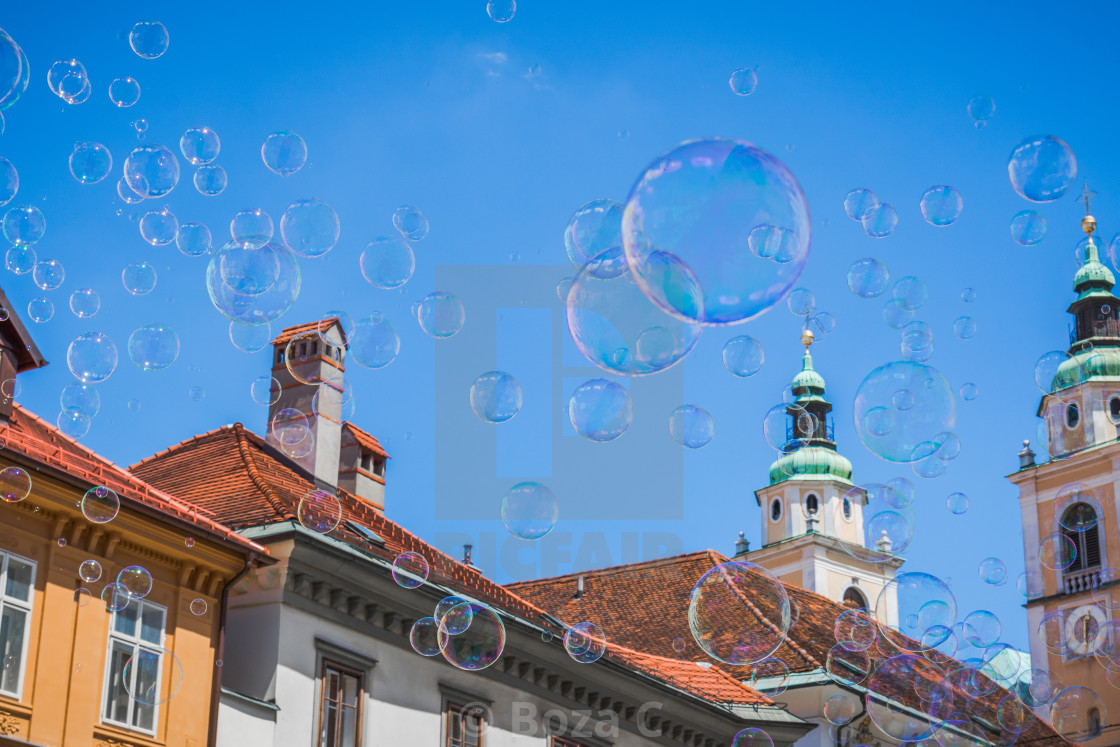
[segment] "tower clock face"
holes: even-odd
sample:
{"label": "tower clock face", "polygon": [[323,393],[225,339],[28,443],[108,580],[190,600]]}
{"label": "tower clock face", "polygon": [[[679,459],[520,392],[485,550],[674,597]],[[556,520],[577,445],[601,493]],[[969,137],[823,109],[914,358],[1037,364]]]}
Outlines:
{"label": "tower clock face", "polygon": [[1103,631],[1101,626],[1105,623],[1107,619],[1103,610],[1098,606],[1089,604],[1074,608],[1070,613],[1067,621],[1068,631],[1068,647],[1071,653],[1078,656],[1086,656],[1094,654],[1099,645]]}

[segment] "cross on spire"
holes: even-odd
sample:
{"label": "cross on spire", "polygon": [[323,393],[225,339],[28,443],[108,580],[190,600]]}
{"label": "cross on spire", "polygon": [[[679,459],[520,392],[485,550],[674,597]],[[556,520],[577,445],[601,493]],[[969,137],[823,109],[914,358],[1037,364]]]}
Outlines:
{"label": "cross on spire", "polygon": [[1079,198],[1077,200],[1085,204],[1086,215],[1090,215],[1090,206],[1091,198],[1096,196],[1097,192],[1090,190],[1086,179],[1083,184],[1083,189]]}

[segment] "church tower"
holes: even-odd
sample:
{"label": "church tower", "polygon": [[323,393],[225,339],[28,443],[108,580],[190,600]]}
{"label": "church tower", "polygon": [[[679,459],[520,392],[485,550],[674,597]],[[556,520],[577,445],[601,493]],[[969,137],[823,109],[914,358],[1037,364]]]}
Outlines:
{"label": "church tower", "polygon": [[[863,511],[867,501],[865,493],[852,483],[852,463],[837,452],[831,415],[832,405],[826,396],[825,380],[814,368],[809,349],[814,339],[812,331],[804,330],[801,339],[805,347],[801,370],[791,382],[792,399],[786,409],[789,421],[782,455],[770,466],[769,485],[754,492],[761,511],[763,547],[738,556],[768,568],[778,578],[847,605],[873,609],[880,593],[904,561],[889,555],[890,543],[883,538],[872,538],[872,550],[866,546]],[[885,623],[897,626],[897,612],[892,604]]]}
{"label": "church tower", "polygon": [[1078,296],[1067,309],[1074,318],[1067,357],[1056,367],[1043,395],[1037,413],[1045,425],[1049,460],[1038,465],[1027,440],[1023,442],[1019,470],[1007,477],[1019,490],[1026,572],[1019,589],[1025,593],[1032,669],[1049,671],[1056,681],[1093,688],[1103,699],[1105,714],[1091,706],[1069,715],[1073,722],[1061,725],[1094,747],[1115,742],[1112,736],[1100,732],[1120,711],[1120,690],[1111,684],[1120,668],[1120,638],[1107,622],[1120,617],[1120,575],[1110,565],[1120,563],[1120,538],[1117,534],[1117,498],[1120,494],[1120,327],[1117,316],[1120,300],[1113,292],[1115,276],[1100,260],[1100,241],[1094,237],[1097,221],[1088,213],[1090,192],[1085,188],[1086,215],[1080,224],[1087,237],[1084,263],[1074,275],[1073,290]]}

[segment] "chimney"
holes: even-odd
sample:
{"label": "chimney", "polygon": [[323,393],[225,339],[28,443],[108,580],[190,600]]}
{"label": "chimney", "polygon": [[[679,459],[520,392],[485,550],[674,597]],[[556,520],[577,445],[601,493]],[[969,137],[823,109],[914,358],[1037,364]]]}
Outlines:
{"label": "chimney", "polygon": [[740,531],[738,534],[738,538],[735,543],[735,558],[748,554],[750,550],[749,543],[745,538],[744,532]]}
{"label": "chimney", "polygon": [[1035,466],[1035,453],[1030,449],[1029,440],[1023,440],[1023,448],[1018,454],[1020,461],[1020,470]]}
{"label": "chimney", "polygon": [[12,415],[14,404],[15,382],[17,374],[45,366],[47,362],[43,357],[4,293],[0,289],[0,425],[7,425]]}
{"label": "chimney", "polygon": [[573,598],[579,600],[577,599],[581,599],[584,593],[584,576],[579,576],[577,580],[577,584],[576,591]]}

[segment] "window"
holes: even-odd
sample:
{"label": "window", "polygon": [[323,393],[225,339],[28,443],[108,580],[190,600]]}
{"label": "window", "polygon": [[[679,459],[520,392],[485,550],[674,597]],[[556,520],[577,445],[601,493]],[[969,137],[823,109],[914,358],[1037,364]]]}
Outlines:
{"label": "window", "polygon": [[1089,708],[1087,715],[1087,733],[1093,737],[1099,736],[1102,730],[1101,725],[1101,717],[1099,709],[1095,708]]}
{"label": "window", "polygon": [[805,503],[805,509],[807,514],[814,515],[819,512],[819,500],[815,494],[810,494],[806,496]]}
{"label": "window", "polygon": [[1071,403],[1066,407],[1065,419],[1066,427],[1070,429],[1076,428],[1080,421],[1080,416],[1079,409],[1076,403]]}
{"label": "window", "polygon": [[[1094,509],[1086,503],[1077,503],[1067,508],[1061,518],[1062,533],[1072,541],[1076,550],[1074,562],[1063,571],[1067,574],[1101,566],[1101,553],[1099,533],[1099,523]],[[1079,531],[1077,527],[1088,527]]]}
{"label": "window", "polygon": [[585,745],[581,743],[571,739],[554,735],[551,736],[551,747],[585,747]]}
{"label": "window", "polygon": [[0,655],[3,661],[3,667],[0,671],[0,692],[16,697],[20,696],[22,684],[23,664],[26,656],[27,632],[31,611],[34,585],[35,565],[32,561],[0,552],[0,571],[3,593],[0,597]]}
{"label": "window", "polygon": [[324,659],[321,681],[319,747],[358,747],[361,743],[361,707],[364,696],[364,674],[357,670]]}
{"label": "window", "polygon": [[1114,424],[1120,424],[1120,397],[1112,397],[1109,401],[1109,416]]}
{"label": "window", "polygon": [[277,348],[276,353],[276,363],[279,364],[284,362],[284,353],[283,349]]}
{"label": "window", "polygon": [[846,520],[850,520],[852,517],[852,505],[850,499],[845,497],[842,501],[842,506],[843,518]]}
{"label": "window", "polygon": [[483,710],[476,705],[472,707],[465,707],[448,701],[445,710],[445,736],[444,747],[481,747],[485,724],[485,715]]}
{"label": "window", "polygon": [[164,608],[143,600],[131,600],[124,608],[113,612],[111,617],[104,691],[103,721],[154,734],[156,727],[166,651],[162,647],[164,635],[166,612]]}
{"label": "window", "polygon": [[865,609],[869,607],[866,599],[860,590],[854,587],[849,587],[844,593],[842,601],[845,607]]}
{"label": "window", "polygon": [[772,521],[776,522],[780,519],[782,512],[782,505],[780,499],[774,499],[771,505],[770,513]]}
{"label": "window", "polygon": [[385,465],[386,463],[384,458],[375,458],[373,468],[373,474],[383,477],[385,472]]}

